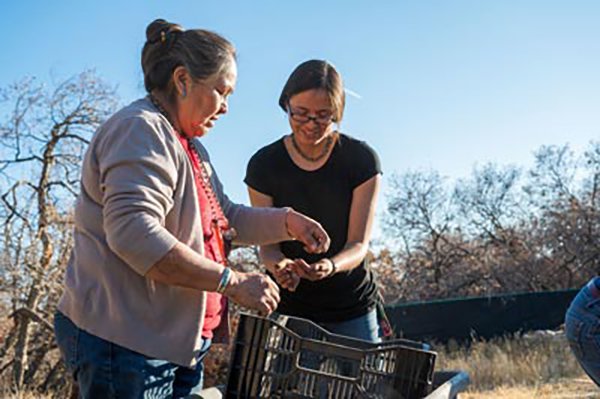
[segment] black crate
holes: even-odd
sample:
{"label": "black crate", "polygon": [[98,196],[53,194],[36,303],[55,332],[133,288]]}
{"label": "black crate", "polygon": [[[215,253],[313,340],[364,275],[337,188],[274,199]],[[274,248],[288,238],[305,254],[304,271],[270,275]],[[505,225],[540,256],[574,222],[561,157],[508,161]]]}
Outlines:
{"label": "black crate", "polygon": [[412,341],[400,340],[373,343],[332,334],[308,320],[286,316],[274,318],[263,318],[243,313],[240,319],[231,359],[225,398],[371,398],[383,399],[388,398],[405,399],[422,398],[431,391],[436,353],[426,349],[426,345]]}

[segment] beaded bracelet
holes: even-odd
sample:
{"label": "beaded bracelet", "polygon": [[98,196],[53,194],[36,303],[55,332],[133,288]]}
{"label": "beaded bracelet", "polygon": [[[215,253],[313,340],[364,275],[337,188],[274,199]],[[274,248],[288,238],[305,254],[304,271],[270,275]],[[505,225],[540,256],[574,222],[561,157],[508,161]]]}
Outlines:
{"label": "beaded bracelet", "polygon": [[329,260],[332,266],[332,270],[329,274],[329,276],[331,276],[336,273],[338,269],[336,264],[335,263],[332,258],[327,258],[327,260]]}
{"label": "beaded bracelet", "polygon": [[222,294],[223,294],[231,279],[232,274],[232,270],[228,267],[225,267],[222,274],[216,290],[217,293]]}

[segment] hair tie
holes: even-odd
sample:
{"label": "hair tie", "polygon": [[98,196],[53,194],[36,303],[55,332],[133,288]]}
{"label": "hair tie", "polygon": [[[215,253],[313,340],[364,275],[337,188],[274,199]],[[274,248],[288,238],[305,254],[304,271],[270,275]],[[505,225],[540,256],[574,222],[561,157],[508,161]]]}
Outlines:
{"label": "hair tie", "polygon": [[160,39],[162,43],[165,43],[166,41],[166,33],[163,29],[163,31],[161,31],[161,37]]}

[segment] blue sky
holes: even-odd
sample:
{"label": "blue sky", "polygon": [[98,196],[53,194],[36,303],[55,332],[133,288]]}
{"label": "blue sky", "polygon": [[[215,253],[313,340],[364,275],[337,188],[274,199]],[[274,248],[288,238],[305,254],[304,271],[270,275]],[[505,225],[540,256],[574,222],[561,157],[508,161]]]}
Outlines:
{"label": "blue sky", "polygon": [[243,178],[247,161],[257,149],[289,132],[287,121],[276,102],[287,76],[298,63],[311,58],[328,59],[341,71],[347,87],[361,96],[348,98],[342,131],[369,142],[379,152],[386,180],[393,172],[432,168],[451,178],[466,177],[475,165],[491,161],[503,164],[530,165],[533,151],[543,144],[569,144],[577,150],[598,139],[600,128],[600,1],[507,0],[503,1],[424,0],[402,1],[307,0],[300,2],[278,1],[114,1],[6,1],[2,6],[0,69],[0,87],[26,76],[35,76],[43,81],[57,82],[90,67],[108,82],[117,86],[123,105],[145,94],[139,60],[146,24],[159,16],[190,28],[202,27],[221,33],[236,45],[239,57],[239,82],[230,104],[230,111],[204,140],[230,196],[239,202],[247,202]]}

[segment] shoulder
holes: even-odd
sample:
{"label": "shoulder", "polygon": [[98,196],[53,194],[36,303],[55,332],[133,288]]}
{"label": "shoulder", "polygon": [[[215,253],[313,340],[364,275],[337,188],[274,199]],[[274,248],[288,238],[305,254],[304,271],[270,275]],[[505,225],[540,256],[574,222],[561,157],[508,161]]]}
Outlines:
{"label": "shoulder", "polygon": [[131,126],[143,132],[152,133],[166,137],[173,136],[170,132],[171,128],[166,119],[152,106],[150,102],[145,99],[140,99],[124,107],[111,116],[103,125],[101,129],[106,134],[115,130],[121,130],[129,128]]}
{"label": "shoulder", "polygon": [[362,160],[368,163],[373,163],[377,165],[380,163],[378,154],[369,144],[364,141],[343,133],[339,133],[339,138],[337,143],[342,153],[356,161],[357,159]]}
{"label": "shoulder", "polygon": [[101,126],[93,137],[91,145],[97,154],[113,154],[123,152],[132,152],[128,156],[146,156],[161,154],[171,157],[180,157],[180,153],[176,137],[169,123],[152,105],[147,99],[140,99],[126,106],[114,114]]}
{"label": "shoulder", "polygon": [[[132,140],[146,140],[149,146],[154,141],[158,141],[167,144],[173,144],[177,141],[177,137],[172,133],[172,129],[168,122],[151,104],[147,99],[140,99],[124,107],[109,118],[100,128],[97,133],[98,139],[112,140],[111,138],[118,139],[122,139],[124,136]],[[148,140],[151,136],[154,139]]]}

